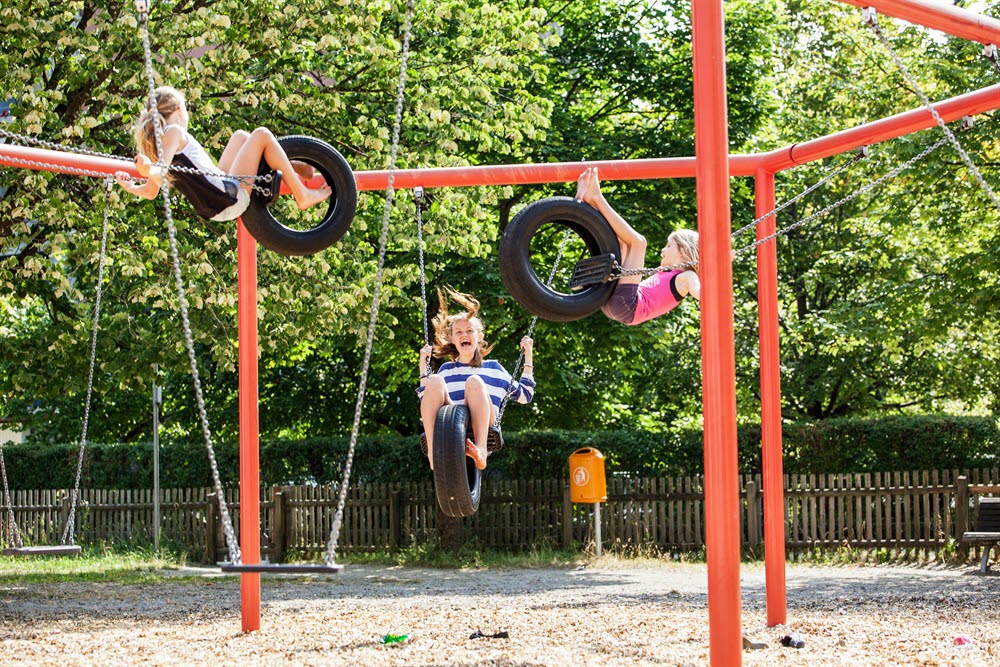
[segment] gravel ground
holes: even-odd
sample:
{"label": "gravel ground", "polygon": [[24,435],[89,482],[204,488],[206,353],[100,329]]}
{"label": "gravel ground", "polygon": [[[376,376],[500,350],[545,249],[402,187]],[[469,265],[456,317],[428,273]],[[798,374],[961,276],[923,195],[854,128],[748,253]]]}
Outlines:
{"label": "gravel ground", "polygon": [[[155,585],[70,583],[0,587],[0,665],[191,665],[195,664],[302,665],[708,665],[707,572],[703,564],[649,564],[639,565],[604,563],[590,567],[448,571],[397,567],[349,566],[342,575],[313,580],[268,578],[263,584],[262,631],[246,635],[240,634],[239,581],[189,567],[179,574],[198,575],[196,580],[168,576]],[[789,566],[788,571],[788,628],[765,628],[764,569],[743,567],[743,631],[768,647],[744,653],[743,665],[949,665],[997,667],[1000,663],[1000,575],[981,576],[974,568]],[[791,630],[802,633],[807,646],[798,650],[781,646],[778,639]],[[490,634],[506,629],[510,639],[469,639],[477,629]],[[381,645],[385,633],[413,635],[402,645]],[[954,648],[952,639],[961,633],[974,639],[972,648]]]}

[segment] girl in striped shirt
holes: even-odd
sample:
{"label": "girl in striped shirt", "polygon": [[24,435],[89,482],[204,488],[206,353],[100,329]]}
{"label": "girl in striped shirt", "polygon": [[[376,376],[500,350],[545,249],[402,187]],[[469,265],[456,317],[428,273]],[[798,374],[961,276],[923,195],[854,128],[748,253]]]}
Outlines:
{"label": "girl in striped shirt", "polygon": [[[515,381],[499,362],[483,358],[494,347],[484,343],[483,323],[478,316],[480,305],[472,296],[447,289],[447,295],[465,309],[461,312],[450,314],[445,296],[438,290],[440,309],[432,320],[435,344],[426,346],[420,350],[420,385],[417,392],[421,400],[421,414],[426,436],[428,457],[433,469],[433,434],[437,413],[444,404],[465,403],[469,408],[474,438],[466,441],[466,453],[480,470],[485,469],[488,455],[487,442],[490,425],[494,423],[503,398],[509,391],[511,400],[526,404],[532,400],[534,392],[532,353],[533,341],[528,335],[521,339],[520,346],[524,351],[524,369],[519,381]],[[431,355],[450,358],[435,374],[425,372]]]}

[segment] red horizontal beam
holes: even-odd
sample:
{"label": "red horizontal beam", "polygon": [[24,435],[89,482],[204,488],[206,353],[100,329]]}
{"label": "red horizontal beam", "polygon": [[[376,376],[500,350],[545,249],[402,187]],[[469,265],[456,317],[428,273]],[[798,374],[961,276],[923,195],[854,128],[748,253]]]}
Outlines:
{"label": "red horizontal beam", "polygon": [[954,36],[986,44],[1000,44],[1000,22],[996,19],[937,0],[840,0],[841,2],[859,7],[874,7],[877,13],[901,19],[911,23],[942,31]]}
{"label": "red horizontal beam", "polygon": [[[132,160],[106,158],[61,151],[28,147],[10,144],[0,144],[0,165],[69,174],[78,174],[77,170],[81,170],[111,175],[118,171],[125,171],[138,179],[139,175]],[[24,164],[24,161],[35,163],[40,166]]]}
{"label": "red horizontal beam", "polygon": [[[395,171],[394,184],[397,189],[413,188],[458,187],[573,182],[586,167],[598,166],[603,180],[632,180],[678,178],[693,178],[695,174],[695,158],[691,157],[649,159],[412,169]],[[730,155],[730,176],[752,176],[760,168],[775,172],[852,150],[861,146],[879,143],[933,127],[936,123],[929,111],[922,107],[843,131],[760,154]],[[0,144],[0,165],[66,173],[76,169],[109,174],[122,170],[138,177],[133,162],[9,144]],[[935,103],[935,108],[946,122],[1000,108],[1000,84]],[[355,177],[359,190],[383,190],[387,185],[388,171],[357,171]]]}
{"label": "red horizontal beam", "polygon": [[[775,172],[859,148],[897,138],[936,126],[936,122],[928,109],[923,107],[799,144],[795,144],[758,155],[762,165],[767,171]],[[1000,108],[1000,84],[951,98],[933,105],[944,121],[949,122],[968,116],[972,116]]]}

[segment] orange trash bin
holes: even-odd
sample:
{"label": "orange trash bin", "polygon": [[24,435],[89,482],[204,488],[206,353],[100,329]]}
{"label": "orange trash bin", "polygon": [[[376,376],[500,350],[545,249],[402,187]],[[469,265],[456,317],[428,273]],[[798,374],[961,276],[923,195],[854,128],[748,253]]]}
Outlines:
{"label": "orange trash bin", "polygon": [[588,447],[579,449],[569,456],[571,501],[575,503],[595,503],[607,501],[606,482],[604,456],[598,449]]}

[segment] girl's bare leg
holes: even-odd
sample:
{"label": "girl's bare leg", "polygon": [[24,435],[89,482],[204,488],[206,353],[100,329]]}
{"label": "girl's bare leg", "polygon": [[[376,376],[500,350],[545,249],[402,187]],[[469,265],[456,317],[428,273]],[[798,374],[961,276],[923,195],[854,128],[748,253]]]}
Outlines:
{"label": "girl's bare leg", "polygon": [[255,174],[262,157],[271,168],[282,171],[284,181],[292,192],[299,209],[303,210],[330,197],[332,190],[328,185],[321,188],[311,189],[306,187],[274,135],[266,128],[256,128],[249,136],[237,153],[230,168],[232,173],[243,174]]}
{"label": "girl's bare leg", "polygon": [[433,471],[433,440],[434,428],[437,414],[441,407],[451,403],[444,381],[440,376],[432,375],[427,380],[422,398],[420,403],[421,415],[427,442],[427,452],[431,467]]}
{"label": "girl's bare leg", "polygon": [[229,170],[239,151],[250,137],[250,133],[242,130],[238,130],[234,132],[223,151],[218,163],[219,168],[228,173],[236,173]]}
{"label": "girl's bare leg", "polygon": [[466,446],[466,452],[474,461],[477,468],[481,470],[485,469],[488,455],[487,442],[492,415],[493,407],[484,382],[477,376],[472,376],[465,383],[465,402],[469,409],[472,423],[475,442],[467,439]]}

